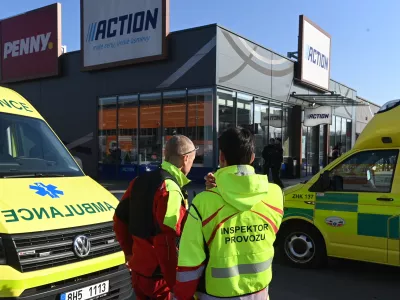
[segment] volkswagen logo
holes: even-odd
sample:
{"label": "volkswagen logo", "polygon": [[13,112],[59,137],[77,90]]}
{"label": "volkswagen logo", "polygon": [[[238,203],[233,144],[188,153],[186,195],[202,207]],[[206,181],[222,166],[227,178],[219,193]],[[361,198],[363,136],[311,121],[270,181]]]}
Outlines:
{"label": "volkswagen logo", "polygon": [[83,235],[79,235],[74,239],[73,246],[74,253],[79,257],[82,258],[87,257],[90,252],[91,248],[91,244],[89,239],[85,236]]}

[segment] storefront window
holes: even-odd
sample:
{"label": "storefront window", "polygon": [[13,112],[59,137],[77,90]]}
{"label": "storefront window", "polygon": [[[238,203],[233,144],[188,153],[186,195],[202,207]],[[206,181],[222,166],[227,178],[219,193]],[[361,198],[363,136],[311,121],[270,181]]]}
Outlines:
{"label": "storefront window", "polygon": [[270,103],[269,122],[269,139],[273,138],[274,139],[278,138],[282,139],[282,123],[283,115],[282,106],[278,106],[275,104]]}
{"label": "storefront window", "polygon": [[325,166],[324,157],[325,152],[324,145],[325,138],[324,133],[324,129],[325,125],[319,125],[319,164],[321,169]]}
{"label": "storefront window", "polygon": [[162,147],[161,117],[161,93],[153,93],[149,94],[140,94],[140,129],[139,152],[139,164],[148,164],[152,163],[159,164],[161,163]]}
{"label": "storefront window", "polygon": [[337,116],[335,117],[336,119],[336,129],[335,140],[335,144],[334,146],[338,144],[340,141],[341,143],[341,128],[342,130],[341,122],[341,118]]}
{"label": "storefront window", "polygon": [[138,95],[130,95],[128,96],[122,96],[118,97],[118,147],[120,150],[121,164],[127,167],[123,170],[126,172],[135,172],[136,170],[134,166],[129,169],[129,165],[136,165],[138,162]]}
{"label": "storefront window", "polygon": [[193,141],[195,145],[199,147],[194,164],[195,167],[213,167],[213,91],[210,87],[209,89],[204,89],[188,90],[188,121],[187,136]]}
{"label": "storefront window", "polygon": [[[102,165],[114,165],[120,160],[117,156],[117,101],[117,97],[109,97],[105,98],[100,98],[99,100],[98,115],[99,113],[98,122],[99,120],[98,127],[99,153],[99,163]],[[112,171],[115,172],[115,167]],[[101,171],[107,171],[102,169]]]}
{"label": "storefront window", "polygon": [[254,132],[253,115],[254,115],[253,98],[252,96],[240,93],[237,93],[237,126],[240,126],[248,129],[252,132]]}
{"label": "storefront window", "polygon": [[335,130],[336,123],[336,119],[334,115],[332,118],[332,124],[330,126],[330,132],[329,149],[329,155],[332,156],[333,147],[334,147],[336,142],[335,140],[335,136],[336,128]]}
{"label": "storefront window", "polygon": [[262,157],[262,152],[264,147],[268,145],[268,130],[269,110],[269,106],[267,101],[264,102],[256,99],[255,102],[254,114],[255,130],[255,157],[254,165],[256,172],[260,174],[263,173],[263,167],[264,161]]}
{"label": "storefront window", "polygon": [[[186,135],[186,92],[185,90],[179,91],[163,92],[163,126],[164,132],[163,137],[163,141],[162,145],[165,146],[166,141],[168,141],[171,136],[178,134]],[[164,150],[163,152],[163,158],[164,156]]]}
{"label": "storefront window", "polygon": [[349,151],[351,149],[352,145],[351,146],[352,140],[352,121],[348,119],[347,118],[346,127],[346,151]]}
{"label": "storefront window", "polygon": [[217,93],[218,99],[218,111],[219,129],[219,133],[223,132],[227,129],[235,126],[235,108],[234,104],[235,100],[235,92],[218,89]]}
{"label": "storefront window", "polygon": [[308,136],[308,127],[307,127],[303,125],[302,128],[302,145],[301,143],[302,149],[302,177],[307,176],[308,158],[309,144],[308,146],[309,141]]}
{"label": "storefront window", "polygon": [[341,137],[342,149],[342,153],[345,153],[347,151],[346,142],[346,138],[347,122],[345,118],[340,118],[342,119],[341,126]]}
{"label": "storefront window", "polygon": [[291,123],[292,125],[291,118],[292,108],[288,107],[284,107],[283,109],[282,130],[282,141],[283,153],[284,157],[289,157],[291,156],[290,145],[290,137],[292,134],[292,128]]}

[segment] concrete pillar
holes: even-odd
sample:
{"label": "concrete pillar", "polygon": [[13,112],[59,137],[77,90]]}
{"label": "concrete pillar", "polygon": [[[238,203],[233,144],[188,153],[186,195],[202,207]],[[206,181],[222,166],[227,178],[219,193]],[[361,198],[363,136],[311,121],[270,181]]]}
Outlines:
{"label": "concrete pillar", "polygon": [[302,125],[301,121],[302,111],[302,107],[300,106],[294,106],[292,110],[292,114],[291,119],[292,131],[291,129],[292,135],[291,151],[293,158],[293,160],[296,161],[295,172],[295,176],[296,178],[300,178],[301,174],[302,152]]}

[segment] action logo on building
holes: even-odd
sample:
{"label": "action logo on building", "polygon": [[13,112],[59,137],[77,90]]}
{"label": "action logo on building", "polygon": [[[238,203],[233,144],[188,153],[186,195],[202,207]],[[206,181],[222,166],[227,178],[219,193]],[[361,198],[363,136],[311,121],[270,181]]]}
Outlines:
{"label": "action logo on building", "polygon": [[322,107],[314,108],[306,108],[304,111],[304,126],[311,127],[320,125],[325,124],[329,124],[329,126],[332,122],[332,107],[330,106],[320,106]]}
{"label": "action logo on building", "polygon": [[168,32],[169,23],[168,10],[168,0],[81,0],[81,27],[81,39],[83,55],[83,67],[87,70],[104,68],[146,61],[150,61],[166,58],[166,36]]}
{"label": "action logo on building", "polygon": [[59,74],[59,57],[62,51],[61,44],[61,4],[58,3],[40,8],[17,16],[2,20],[0,23],[1,57],[1,75],[1,82],[13,82],[44,77],[55,76]]}
{"label": "action logo on building", "polygon": [[316,49],[309,45],[306,45],[306,48],[305,55],[304,59],[316,65],[325,70],[329,71],[329,57],[322,53]]}
{"label": "action logo on building", "polygon": [[331,39],[330,35],[303,15],[300,15],[300,33],[299,54],[300,76],[300,80],[307,84],[326,90],[329,90],[330,73]]}

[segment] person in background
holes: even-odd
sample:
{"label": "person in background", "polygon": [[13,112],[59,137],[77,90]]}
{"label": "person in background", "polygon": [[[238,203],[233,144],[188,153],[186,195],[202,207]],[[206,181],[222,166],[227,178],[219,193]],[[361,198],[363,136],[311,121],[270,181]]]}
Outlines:
{"label": "person in background", "polygon": [[339,144],[338,142],[334,148],[333,147],[332,155],[332,159],[334,160],[338,158],[342,154],[341,152],[342,144],[340,141]]}
{"label": "person in background", "polygon": [[178,259],[177,280],[174,290],[174,299],[182,300],[193,299],[194,295],[201,299],[240,299],[263,300],[268,299],[268,290],[272,277],[272,271],[271,267],[274,254],[274,242],[283,217],[283,192],[277,185],[269,183],[267,176],[255,174],[255,170],[251,165],[255,157],[254,150],[254,137],[249,130],[238,127],[226,130],[218,139],[220,168],[216,173],[207,175],[207,190],[196,196],[192,203],[181,239]]}
{"label": "person in background", "polygon": [[273,182],[279,185],[283,190],[284,186],[280,178],[280,172],[283,160],[283,151],[279,137],[276,142],[275,139],[271,138],[269,144],[263,149],[262,156],[264,160],[264,174],[269,175],[269,170],[271,170]]}
{"label": "person in background", "polygon": [[264,160],[264,173],[265,175],[269,175],[269,170],[272,169],[273,159],[274,153],[276,149],[275,148],[275,139],[271,138],[268,145],[264,147],[262,154],[262,156]]}
{"label": "person in background", "polygon": [[121,164],[122,160],[121,155],[121,150],[118,146],[116,142],[112,142],[109,150],[111,159],[113,164],[117,163],[118,165]]}
{"label": "person in background", "polygon": [[189,183],[186,176],[190,171],[194,161],[197,149],[189,138],[181,135],[175,135],[167,142],[165,148],[165,160],[159,169],[151,172],[147,172],[134,179],[129,186],[116,209],[114,217],[114,229],[117,238],[125,254],[128,266],[131,270],[133,286],[137,299],[170,299],[170,293],[175,284],[177,260],[177,242],[180,236],[187,217],[187,194],[183,187]]}

